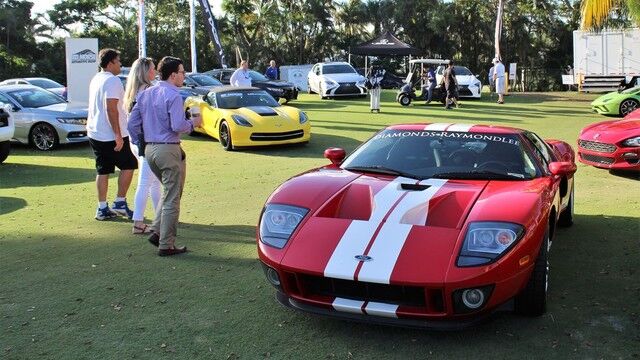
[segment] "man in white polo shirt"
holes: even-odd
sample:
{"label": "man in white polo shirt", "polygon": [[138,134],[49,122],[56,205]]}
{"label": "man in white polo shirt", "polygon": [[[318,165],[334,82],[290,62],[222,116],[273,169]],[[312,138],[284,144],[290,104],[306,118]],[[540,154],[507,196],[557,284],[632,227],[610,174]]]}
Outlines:
{"label": "man in white polo shirt", "polygon": [[241,65],[232,75],[230,79],[230,83],[232,86],[245,87],[252,87],[252,81],[248,69],[249,65],[247,60],[242,60]]}
{"label": "man in white polo shirt", "polygon": [[[137,169],[137,160],[130,149],[129,134],[127,128],[127,121],[123,106],[124,89],[120,80],[117,76],[121,71],[121,64],[118,50],[111,49],[102,49],[99,53],[100,67],[102,71],[98,72],[90,82],[87,127],[86,125],[88,137],[96,158],[95,164],[97,172],[96,183],[98,198],[98,206],[95,217],[98,221],[113,218],[119,214],[132,219],[133,212],[128,207],[126,200],[126,194],[131,183],[134,169]],[[109,174],[115,173],[115,167],[120,168],[117,195],[110,210],[107,202],[108,182]]]}

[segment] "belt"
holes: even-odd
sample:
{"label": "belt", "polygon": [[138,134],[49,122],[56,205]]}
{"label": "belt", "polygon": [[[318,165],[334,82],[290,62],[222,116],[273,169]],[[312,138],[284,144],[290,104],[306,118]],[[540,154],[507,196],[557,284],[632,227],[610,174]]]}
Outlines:
{"label": "belt", "polygon": [[147,145],[151,145],[168,144],[180,144],[180,142],[146,142]]}

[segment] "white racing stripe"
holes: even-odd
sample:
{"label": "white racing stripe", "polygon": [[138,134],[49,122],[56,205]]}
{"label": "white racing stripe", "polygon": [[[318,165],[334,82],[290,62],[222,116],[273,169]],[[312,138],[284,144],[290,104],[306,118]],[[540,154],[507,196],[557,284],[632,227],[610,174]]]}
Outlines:
{"label": "white racing stripe", "polygon": [[366,313],[369,315],[397,318],[396,312],[398,308],[398,305],[389,304],[385,303],[373,302],[369,302],[365,308]]}
{"label": "white racing stripe", "polygon": [[464,132],[468,132],[474,125],[475,124],[455,124],[451,126],[446,130],[449,131]]}
{"label": "white racing stripe", "polygon": [[388,284],[393,270],[410,231],[413,225],[425,226],[427,218],[429,201],[447,181],[443,179],[427,179],[419,183],[423,185],[431,185],[427,190],[410,192],[397,206],[385,222],[367,255],[371,257],[372,261],[364,262],[358,274],[358,281]]}
{"label": "white racing stripe", "polygon": [[334,278],[353,280],[356,269],[359,263],[355,256],[364,254],[369,243],[376,230],[389,210],[395,203],[406,191],[401,188],[401,183],[415,183],[415,180],[401,177],[398,177],[388,184],[375,195],[372,214],[369,220],[365,221],[361,220],[353,220],[343,235],[333,252],[324,270],[324,276]]}
{"label": "white racing stripe", "polygon": [[359,314],[363,314],[362,309],[363,304],[364,306],[365,301],[360,301],[342,298],[335,298],[332,304],[333,308],[338,311]]}
{"label": "white racing stripe", "polygon": [[424,130],[442,131],[446,129],[449,126],[453,124],[451,123],[434,123],[426,126]]}

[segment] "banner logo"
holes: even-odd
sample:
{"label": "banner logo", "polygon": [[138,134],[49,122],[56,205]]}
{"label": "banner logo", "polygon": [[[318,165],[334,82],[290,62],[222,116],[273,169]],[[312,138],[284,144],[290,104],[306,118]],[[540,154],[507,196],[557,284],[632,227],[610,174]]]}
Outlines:
{"label": "banner logo", "polygon": [[95,63],[97,59],[96,55],[97,54],[89,49],[86,49],[71,55],[71,63]]}

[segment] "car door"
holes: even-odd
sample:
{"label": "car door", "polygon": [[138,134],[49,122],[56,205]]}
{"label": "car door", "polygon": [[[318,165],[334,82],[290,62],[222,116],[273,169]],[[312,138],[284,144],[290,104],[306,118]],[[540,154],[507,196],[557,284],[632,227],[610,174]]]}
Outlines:
{"label": "car door", "polygon": [[207,106],[202,109],[203,123],[201,127],[207,134],[217,139],[219,138],[219,128],[221,117],[221,113],[217,106],[216,99],[216,93],[211,92],[206,95],[206,102]]}
{"label": "car door", "polygon": [[318,79],[320,71],[320,66],[321,65],[317,64],[313,66],[308,75],[308,84],[310,89],[314,92],[318,93],[319,91],[318,85],[319,81]]}
{"label": "car door", "polygon": [[10,115],[12,119],[15,126],[14,138],[18,139],[23,142],[28,140],[28,134],[30,126],[29,116],[26,116],[25,111],[19,107],[16,103],[5,94],[0,92],[0,107],[4,107],[5,105],[9,105],[11,107],[11,111]]}

